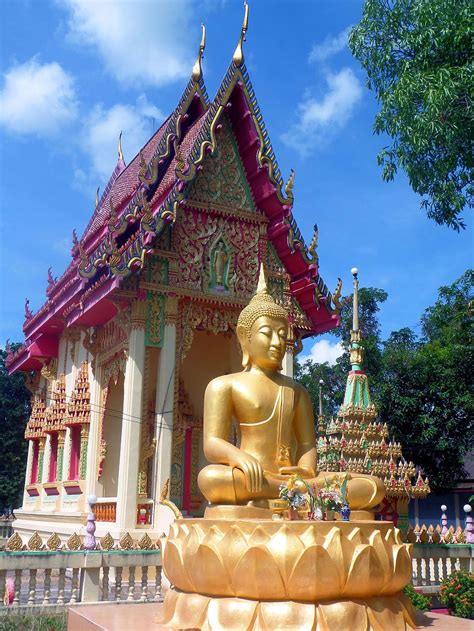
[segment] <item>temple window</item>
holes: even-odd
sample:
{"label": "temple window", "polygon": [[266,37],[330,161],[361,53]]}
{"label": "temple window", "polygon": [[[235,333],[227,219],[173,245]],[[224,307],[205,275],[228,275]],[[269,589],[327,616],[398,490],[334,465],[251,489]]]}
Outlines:
{"label": "temple window", "polygon": [[50,457],[49,472],[48,481],[51,482],[55,481],[57,477],[57,466],[58,444],[58,435],[55,433],[50,435]]}
{"label": "temple window", "polygon": [[38,472],[39,450],[39,440],[32,440],[33,445],[32,458],[31,474],[30,483],[34,484],[38,482]]}
{"label": "temple window", "polygon": [[71,426],[71,432],[70,436],[71,440],[71,452],[70,463],[69,480],[77,480],[79,473],[80,449],[81,443],[80,426]]}

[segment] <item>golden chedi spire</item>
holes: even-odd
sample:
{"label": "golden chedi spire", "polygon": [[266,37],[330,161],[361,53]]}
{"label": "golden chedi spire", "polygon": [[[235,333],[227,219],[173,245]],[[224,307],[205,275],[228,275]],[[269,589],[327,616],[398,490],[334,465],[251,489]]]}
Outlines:
{"label": "golden chedi spire", "polygon": [[247,2],[244,2],[244,17],[240,35],[238,43],[233,56],[233,61],[236,67],[240,67],[244,61],[243,48],[243,44],[248,27],[249,6]]}
{"label": "golden chedi spire", "polygon": [[197,84],[202,77],[202,62],[203,54],[205,49],[206,31],[205,25],[201,24],[202,33],[201,38],[198,55],[192,70],[192,78]]}

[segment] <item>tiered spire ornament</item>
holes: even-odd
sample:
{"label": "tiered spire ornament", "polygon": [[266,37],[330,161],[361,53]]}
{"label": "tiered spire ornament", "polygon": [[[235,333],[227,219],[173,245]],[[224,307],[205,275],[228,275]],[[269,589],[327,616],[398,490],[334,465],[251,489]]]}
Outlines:
{"label": "tiered spire ornament", "polygon": [[204,24],[201,24],[202,33],[201,38],[198,55],[192,71],[192,77],[195,82],[198,83],[202,77],[202,62],[203,54],[205,49],[206,33],[206,29]]}
{"label": "tiered spire ornament", "polygon": [[248,27],[249,7],[247,2],[244,2],[244,17],[240,35],[238,43],[233,56],[233,61],[236,67],[240,67],[244,61],[243,49],[243,45]]}
{"label": "tiered spire ornament", "polygon": [[[386,489],[386,497],[397,498],[424,497],[430,492],[428,480],[424,480],[419,473],[416,481],[417,470],[414,464],[406,461],[403,457],[400,443],[388,441],[389,433],[387,425],[376,420],[377,410],[371,398],[368,379],[363,368],[364,349],[359,319],[359,292],[358,269],[354,267],[351,271],[353,278],[353,313],[350,352],[351,369],[348,375],[344,400],[336,419],[332,419],[318,438],[318,465],[321,471],[348,471],[375,475],[383,479]],[[324,422],[317,424],[324,428]]]}

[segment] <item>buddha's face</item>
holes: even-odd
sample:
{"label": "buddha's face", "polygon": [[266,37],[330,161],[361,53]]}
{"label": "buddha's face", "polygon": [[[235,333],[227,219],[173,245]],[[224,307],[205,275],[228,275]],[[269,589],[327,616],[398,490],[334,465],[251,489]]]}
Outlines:
{"label": "buddha's face", "polygon": [[263,369],[272,369],[277,370],[281,368],[281,364],[286,351],[286,347],[288,330],[287,324],[284,320],[276,319],[266,316],[261,316],[254,323],[250,331],[250,336],[246,335],[245,331],[239,331],[239,337],[244,352],[248,357],[250,365],[255,365]]}

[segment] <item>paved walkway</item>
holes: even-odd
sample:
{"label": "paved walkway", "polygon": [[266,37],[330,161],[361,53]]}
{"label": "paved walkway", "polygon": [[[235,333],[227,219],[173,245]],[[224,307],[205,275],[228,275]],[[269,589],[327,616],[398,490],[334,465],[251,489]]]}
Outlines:
{"label": "paved walkway", "polygon": [[[137,604],[121,602],[108,604],[86,605],[69,608],[68,631],[139,631],[143,629],[150,631],[156,631],[166,628],[156,623],[156,619],[161,608],[162,604],[150,603]],[[418,631],[474,631],[474,621],[462,619],[435,613],[428,613],[419,616],[420,625]],[[339,629],[333,631],[351,631]]]}

